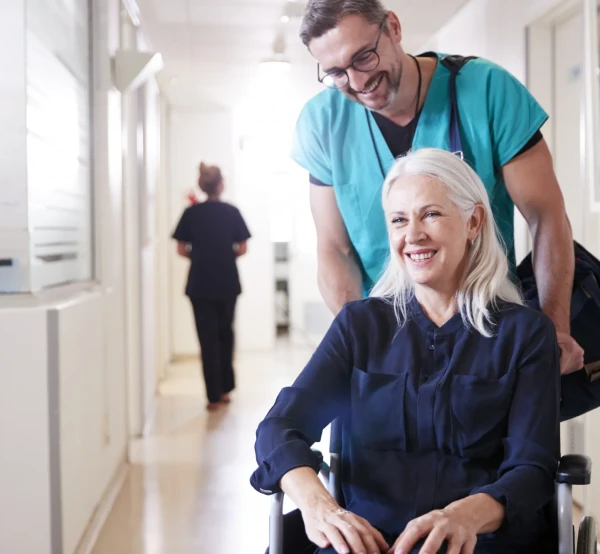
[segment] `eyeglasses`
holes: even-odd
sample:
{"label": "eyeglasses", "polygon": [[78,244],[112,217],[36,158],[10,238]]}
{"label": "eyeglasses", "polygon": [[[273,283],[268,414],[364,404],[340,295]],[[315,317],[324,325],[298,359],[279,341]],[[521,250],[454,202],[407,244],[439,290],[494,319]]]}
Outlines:
{"label": "eyeglasses", "polygon": [[321,76],[319,63],[317,65],[318,75],[318,81],[329,88],[338,89],[343,88],[349,83],[349,77],[347,70],[352,68],[360,72],[370,72],[377,68],[380,62],[380,57],[377,51],[378,47],[387,17],[387,15],[381,22],[378,36],[375,45],[372,49],[362,52],[355,56],[350,65],[343,69],[335,69]]}

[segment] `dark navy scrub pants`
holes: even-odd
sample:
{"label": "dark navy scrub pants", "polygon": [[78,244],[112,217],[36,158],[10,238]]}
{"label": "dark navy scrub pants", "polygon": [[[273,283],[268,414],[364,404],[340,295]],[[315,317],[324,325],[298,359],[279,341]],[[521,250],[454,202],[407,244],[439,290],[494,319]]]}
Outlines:
{"label": "dark navy scrub pants", "polygon": [[220,401],[222,395],[229,393],[235,388],[233,361],[234,337],[233,324],[236,301],[235,297],[230,300],[212,300],[196,298],[190,298],[193,308],[196,327],[201,349],[202,364],[207,396],[210,403],[215,403]]}

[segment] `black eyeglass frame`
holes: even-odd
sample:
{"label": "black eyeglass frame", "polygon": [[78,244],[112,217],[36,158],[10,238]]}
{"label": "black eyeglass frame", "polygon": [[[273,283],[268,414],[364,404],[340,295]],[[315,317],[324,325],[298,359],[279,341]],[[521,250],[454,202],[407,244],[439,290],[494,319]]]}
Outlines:
{"label": "black eyeglass frame", "polygon": [[[368,50],[361,52],[355,56],[355,58],[346,68],[334,70],[321,76],[319,63],[317,63],[317,78],[319,82],[328,88],[337,89],[344,88],[349,82],[348,69],[352,68],[357,71],[366,73],[375,70],[379,65],[381,60],[377,51],[381,37],[383,33],[384,27],[387,20],[387,16],[386,14],[380,25],[379,33],[374,47]],[[376,61],[372,67],[362,69],[356,66],[356,58],[363,57],[372,54],[375,56]],[[323,81],[333,73],[344,73],[346,78],[344,85],[328,85]]]}

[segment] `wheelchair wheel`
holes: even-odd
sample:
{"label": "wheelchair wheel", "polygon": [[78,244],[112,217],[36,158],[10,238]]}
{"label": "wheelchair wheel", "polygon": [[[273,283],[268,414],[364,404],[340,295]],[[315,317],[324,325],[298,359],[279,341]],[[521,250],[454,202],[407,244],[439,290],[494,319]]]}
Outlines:
{"label": "wheelchair wheel", "polygon": [[595,521],[590,517],[585,517],[580,524],[577,543],[577,554],[596,554],[597,550],[597,538]]}

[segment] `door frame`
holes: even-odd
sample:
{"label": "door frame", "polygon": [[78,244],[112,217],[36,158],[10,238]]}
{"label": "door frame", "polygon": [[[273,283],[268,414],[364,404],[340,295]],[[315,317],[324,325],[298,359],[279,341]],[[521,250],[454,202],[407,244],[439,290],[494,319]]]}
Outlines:
{"label": "door frame", "polygon": [[584,57],[583,62],[583,94],[581,123],[584,148],[581,154],[581,171],[582,183],[589,194],[589,209],[594,212],[600,212],[600,164],[596,164],[595,150],[600,146],[600,88],[597,75],[599,66],[598,45],[598,9],[597,0],[567,0],[530,24],[527,28],[526,38],[527,42],[526,79],[527,87],[550,116],[549,121],[544,127],[544,136],[553,154],[556,150],[556,143],[554,121],[554,77],[553,73],[554,61],[554,27],[580,10],[583,17],[584,32],[582,37]]}
{"label": "door frame", "polygon": [[590,209],[594,212],[600,212],[600,164],[596,163],[596,153],[600,144],[600,112],[599,57],[598,50],[599,44],[598,35],[599,9],[598,0],[582,0],[584,33],[584,101],[585,153],[584,166],[586,182],[590,192]]}

